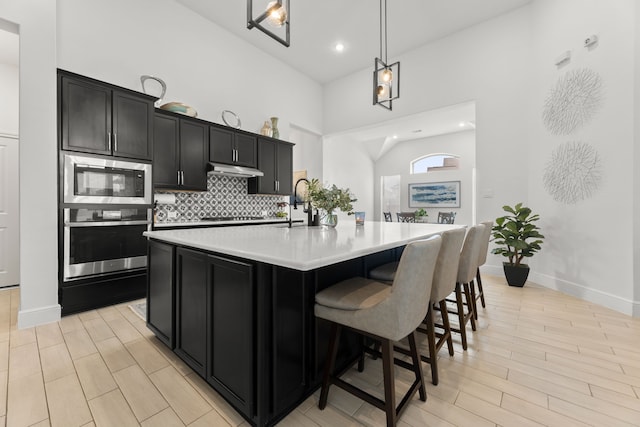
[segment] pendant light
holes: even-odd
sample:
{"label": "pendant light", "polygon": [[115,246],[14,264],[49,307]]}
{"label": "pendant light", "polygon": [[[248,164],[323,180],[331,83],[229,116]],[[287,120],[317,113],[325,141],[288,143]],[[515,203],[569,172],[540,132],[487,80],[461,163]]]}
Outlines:
{"label": "pendant light", "polygon": [[[253,0],[247,0],[247,29],[257,28],[280,43],[287,47],[290,47],[290,27],[289,23],[290,9],[290,0],[274,0],[269,2],[258,16],[254,18]],[[266,3],[266,1],[258,0],[258,2]],[[263,25],[265,22],[267,26]]]}
{"label": "pendant light", "polygon": [[387,0],[380,0],[380,57],[375,59],[374,63],[373,82],[373,104],[381,106],[392,111],[392,101],[399,98],[400,65],[399,61],[392,64],[388,64],[387,51]]}

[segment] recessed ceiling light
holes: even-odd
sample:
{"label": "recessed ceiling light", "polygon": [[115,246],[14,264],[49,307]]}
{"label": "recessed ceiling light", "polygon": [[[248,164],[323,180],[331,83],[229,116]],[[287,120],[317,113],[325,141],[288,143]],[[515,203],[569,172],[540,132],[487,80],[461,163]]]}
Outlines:
{"label": "recessed ceiling light", "polygon": [[343,51],[345,47],[344,44],[340,42],[335,45],[335,49],[337,52],[341,52]]}
{"label": "recessed ceiling light", "polygon": [[459,125],[460,128],[465,127],[465,123],[464,122],[460,122]]}
{"label": "recessed ceiling light", "polygon": [[393,139],[397,139],[399,137],[397,135],[393,135]]}

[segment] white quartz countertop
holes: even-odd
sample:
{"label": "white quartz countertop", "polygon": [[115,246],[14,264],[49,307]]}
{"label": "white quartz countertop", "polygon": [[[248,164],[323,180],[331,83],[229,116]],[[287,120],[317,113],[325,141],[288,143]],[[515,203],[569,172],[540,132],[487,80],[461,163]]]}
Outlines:
{"label": "white quartz countertop", "polygon": [[288,223],[288,219],[280,218],[266,218],[264,219],[242,220],[229,220],[209,221],[203,220],[184,222],[159,222],[154,224],[155,229],[156,228],[185,227],[185,228],[192,227],[220,226],[235,225],[256,225],[268,223]]}
{"label": "white quartz countertop", "polygon": [[262,262],[303,271],[309,271],[320,267],[401,246],[411,241],[431,236],[447,230],[465,227],[464,225],[380,222],[368,221],[362,226],[357,226],[351,221],[340,222],[335,229],[320,227],[308,227],[304,225],[295,225],[291,228],[278,224],[248,227],[244,226],[146,231],[144,236],[166,242]]}

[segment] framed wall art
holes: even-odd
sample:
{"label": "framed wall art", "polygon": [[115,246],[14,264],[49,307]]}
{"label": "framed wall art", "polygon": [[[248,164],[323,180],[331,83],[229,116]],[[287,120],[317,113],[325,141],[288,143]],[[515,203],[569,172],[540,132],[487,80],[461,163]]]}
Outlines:
{"label": "framed wall art", "polygon": [[408,195],[410,208],[456,208],[460,207],[460,181],[449,181],[445,182],[421,183],[413,183],[409,184],[409,190]]}

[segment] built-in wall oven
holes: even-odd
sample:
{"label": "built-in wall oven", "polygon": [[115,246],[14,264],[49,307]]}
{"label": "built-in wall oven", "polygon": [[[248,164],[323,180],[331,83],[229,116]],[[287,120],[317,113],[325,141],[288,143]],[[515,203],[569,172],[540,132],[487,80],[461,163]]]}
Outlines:
{"label": "built-in wall oven", "polygon": [[61,198],[63,203],[62,216],[62,280],[66,283],[76,283],[80,280],[95,277],[99,280],[104,276],[145,270],[146,264],[146,239],[142,234],[151,228],[152,179],[151,174],[151,164],[97,156],[93,157],[63,152],[62,159],[63,169]]}
{"label": "built-in wall oven", "polygon": [[111,273],[145,268],[147,263],[147,256],[146,238],[141,234],[151,228],[151,210],[146,207],[131,207],[121,208],[105,207],[103,208],[64,208],[63,213],[63,281],[69,281],[94,276],[99,276]]}

